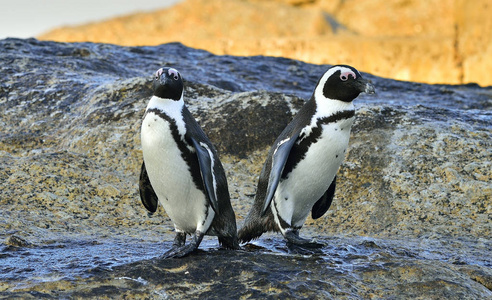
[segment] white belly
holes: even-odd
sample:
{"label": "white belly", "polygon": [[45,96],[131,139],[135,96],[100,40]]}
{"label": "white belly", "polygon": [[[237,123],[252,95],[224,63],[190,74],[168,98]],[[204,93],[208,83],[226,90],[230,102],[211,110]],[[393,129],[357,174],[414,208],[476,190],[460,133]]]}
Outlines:
{"label": "white belly", "polygon": [[312,144],[309,148],[304,159],[299,162],[289,175],[287,179],[280,182],[274,197],[275,205],[275,209],[281,218],[292,226],[299,227],[303,225],[307,217],[313,206],[321,197],[326,191],[332,182],[344,158],[348,145],[350,134],[350,127],[352,123],[352,118],[341,122],[323,125],[323,129],[322,134],[316,143]]}
{"label": "white belly", "polygon": [[149,178],[153,188],[161,204],[175,225],[176,230],[188,233],[192,233],[198,230],[206,232],[212,221],[214,216],[214,211],[207,205],[207,201],[202,191],[196,188],[188,166],[182,157],[179,149],[172,135],[169,122],[157,116],[153,112],[149,112],[143,121],[142,125],[141,138],[144,161]]}

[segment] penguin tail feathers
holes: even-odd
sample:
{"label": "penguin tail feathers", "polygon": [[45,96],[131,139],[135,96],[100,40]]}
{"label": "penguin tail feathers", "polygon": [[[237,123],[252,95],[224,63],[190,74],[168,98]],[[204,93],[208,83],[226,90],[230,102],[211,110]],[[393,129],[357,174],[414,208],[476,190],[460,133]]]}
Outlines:
{"label": "penguin tail feathers", "polygon": [[264,233],[268,231],[276,231],[273,220],[273,216],[269,213],[262,217],[257,214],[252,214],[248,215],[243,225],[238,232],[238,236],[240,243],[246,243],[250,241],[258,238]]}
{"label": "penguin tail feathers", "polygon": [[223,237],[218,237],[219,243],[221,246],[227,249],[237,250],[240,249],[240,248],[237,236],[230,237],[222,236]]}
{"label": "penguin tail feathers", "polygon": [[241,228],[239,229],[238,233],[239,243],[246,243],[252,240],[259,238],[263,233],[271,231],[280,231],[274,220],[274,218],[270,208],[263,215],[261,212],[261,207],[255,204],[251,210],[248,214]]}
{"label": "penguin tail feathers", "polygon": [[258,226],[243,226],[238,232],[238,236],[240,244],[241,243],[246,243],[250,241],[258,238],[264,233],[263,229]]}

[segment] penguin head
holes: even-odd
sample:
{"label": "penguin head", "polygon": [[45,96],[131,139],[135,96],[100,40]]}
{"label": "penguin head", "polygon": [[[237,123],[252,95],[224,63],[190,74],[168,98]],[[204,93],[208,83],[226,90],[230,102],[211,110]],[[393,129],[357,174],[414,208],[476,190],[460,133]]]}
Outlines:
{"label": "penguin head", "polygon": [[316,87],[314,94],[315,99],[321,99],[325,98],[334,100],[338,100],[346,102],[351,102],[362,92],[370,94],[376,93],[375,92],[374,86],[362,77],[359,71],[352,67],[347,65],[335,65],[328,69],[320,79]]}
{"label": "penguin head", "polygon": [[176,69],[164,67],[165,68],[161,68],[154,73],[153,84],[154,96],[156,96],[165,99],[180,100],[182,96],[183,90],[183,82],[182,78],[180,74]]}

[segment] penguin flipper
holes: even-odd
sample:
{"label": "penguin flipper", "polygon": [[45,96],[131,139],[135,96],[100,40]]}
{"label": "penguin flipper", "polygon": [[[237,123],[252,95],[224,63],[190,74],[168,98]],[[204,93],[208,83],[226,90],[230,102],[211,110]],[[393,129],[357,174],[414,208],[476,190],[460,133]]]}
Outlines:
{"label": "penguin flipper", "polygon": [[336,185],[336,175],[333,180],[328,189],[323,195],[314,205],[312,209],[312,218],[315,219],[319,218],[324,215],[331,205],[332,201],[334,197]]}
{"label": "penguin flipper", "polygon": [[142,164],[140,177],[139,182],[139,187],[140,197],[142,202],[145,207],[149,212],[153,213],[157,210],[158,204],[158,198],[151,184],[146,169],[144,161]]}
{"label": "penguin flipper", "polygon": [[200,169],[206,192],[207,192],[209,201],[212,208],[218,215],[219,211],[219,207],[216,192],[216,182],[214,177],[213,168],[213,153],[209,146],[205,143],[201,143],[197,140],[192,137],[190,137],[193,145],[196,150],[197,155]]}
{"label": "penguin flipper", "polygon": [[265,201],[264,200],[262,211],[262,215],[264,215],[273,197],[276,190],[286,163],[289,156],[290,152],[298,137],[301,131],[299,130],[290,137],[282,140],[278,142],[274,151],[272,155],[272,163],[270,172],[269,177],[268,184]]}

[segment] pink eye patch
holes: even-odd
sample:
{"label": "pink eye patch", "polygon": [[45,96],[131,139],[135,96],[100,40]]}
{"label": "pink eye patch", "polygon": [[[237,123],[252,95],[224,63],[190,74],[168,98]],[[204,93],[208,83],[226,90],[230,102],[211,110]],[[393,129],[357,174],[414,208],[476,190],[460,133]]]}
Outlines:
{"label": "pink eye patch", "polygon": [[170,68],[168,71],[168,73],[171,77],[172,75],[174,79],[177,80],[179,77],[179,73],[176,69]]}
{"label": "pink eye patch", "polygon": [[356,74],[354,72],[350,71],[345,71],[340,74],[340,79],[343,81],[345,81],[349,79],[351,75],[354,78],[352,79],[356,79]]}
{"label": "pink eye patch", "polygon": [[163,73],[163,69],[161,68],[157,70],[155,74],[154,73],[155,78],[159,78],[162,74]]}

